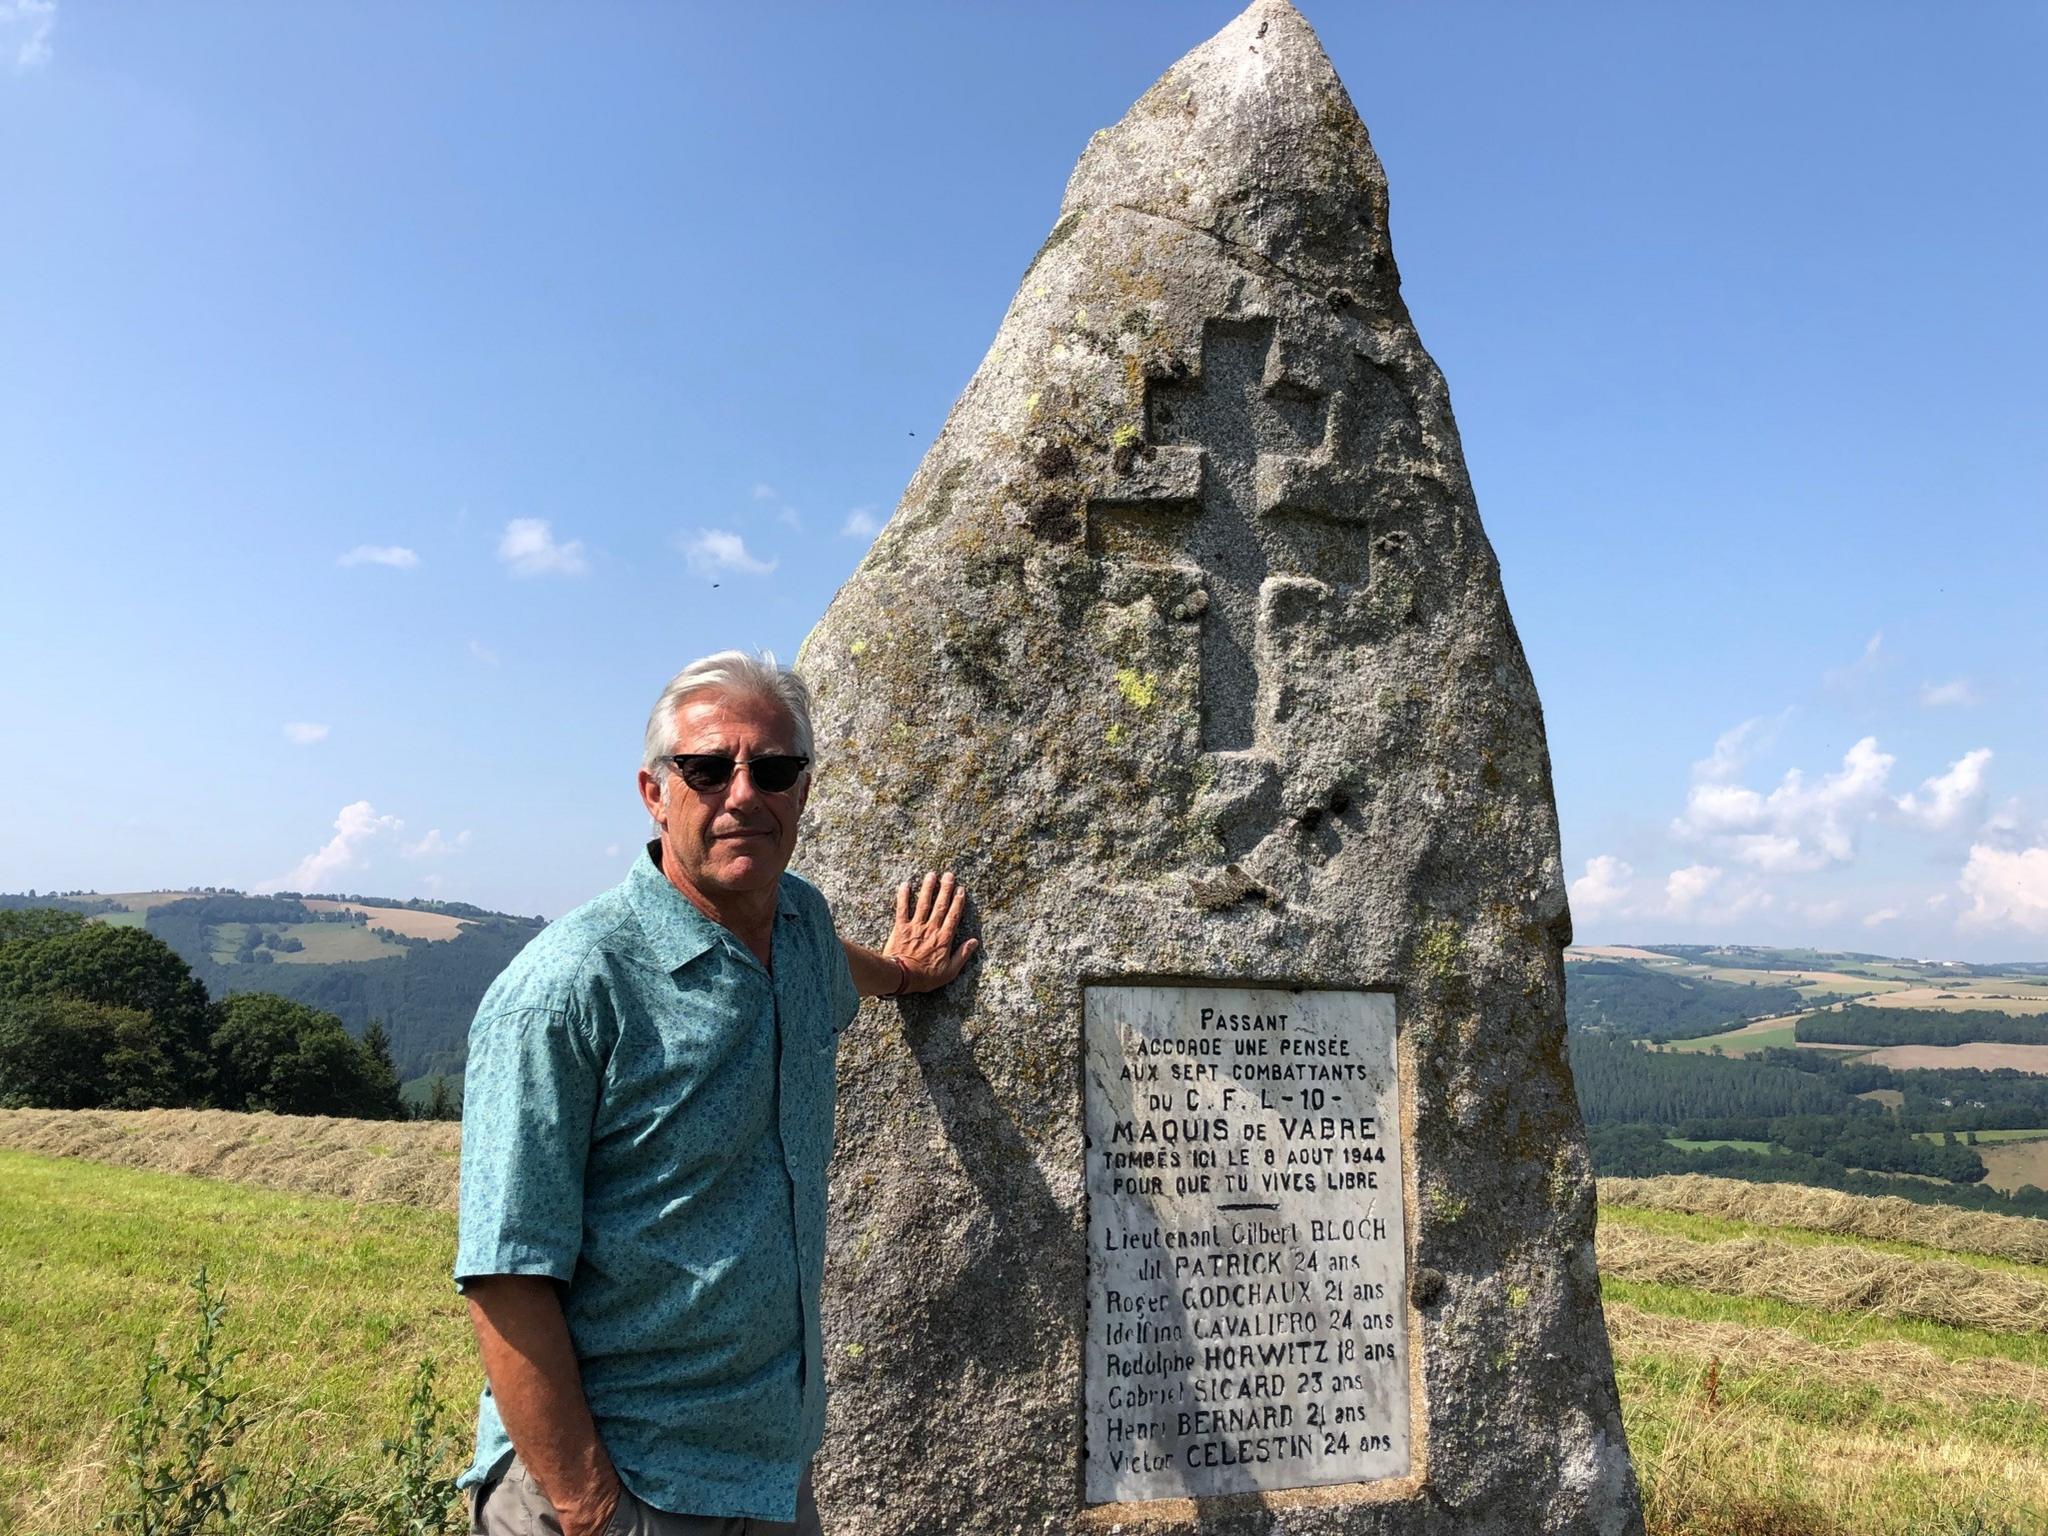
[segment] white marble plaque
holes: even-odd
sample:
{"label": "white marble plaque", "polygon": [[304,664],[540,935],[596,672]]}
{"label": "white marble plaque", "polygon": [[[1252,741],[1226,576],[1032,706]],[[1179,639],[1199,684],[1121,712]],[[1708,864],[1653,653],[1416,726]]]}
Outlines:
{"label": "white marble plaque", "polygon": [[1185,986],[1096,986],[1085,988],[1087,1167],[1091,1301],[1086,1344],[1086,1500],[1096,1503],[1284,1489],[1405,1476],[1411,1463],[1403,1186],[1394,1003],[1390,993]]}

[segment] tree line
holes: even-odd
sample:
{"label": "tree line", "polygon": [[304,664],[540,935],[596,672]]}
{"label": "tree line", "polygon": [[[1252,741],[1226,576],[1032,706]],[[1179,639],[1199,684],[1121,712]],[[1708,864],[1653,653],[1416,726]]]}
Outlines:
{"label": "tree line", "polygon": [[80,912],[50,908],[0,908],[0,1107],[103,1108],[197,1107],[386,1119],[406,1117],[388,1034],[378,1020],[352,1035],[336,1015],[281,996],[245,991],[214,1000],[184,960],[159,938],[146,931],[91,922]]}
{"label": "tree line", "polygon": [[1798,1020],[1795,1026],[1795,1039],[1806,1042],[1875,1046],[1914,1045],[1949,1046],[1978,1043],[2048,1044],[2048,1016],[2010,1016],[1994,1010],[1963,1010],[1947,1012],[1890,1007],[1856,1005]]}

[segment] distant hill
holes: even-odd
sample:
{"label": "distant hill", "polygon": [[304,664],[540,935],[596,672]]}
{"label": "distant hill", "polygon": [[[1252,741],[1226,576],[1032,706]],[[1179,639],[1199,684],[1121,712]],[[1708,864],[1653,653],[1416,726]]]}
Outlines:
{"label": "distant hill", "polygon": [[1609,945],[1568,950],[1566,978],[1570,1058],[1597,1170],[1604,1175],[1720,1174],[1767,1182],[1787,1181],[1978,1208],[2048,1216],[2048,969],[2036,963],[1995,966],[1894,958],[1863,953],[1733,946]]}
{"label": "distant hill", "polygon": [[0,909],[54,906],[80,911],[100,922],[144,928],[173,948],[216,999],[238,992],[274,993],[334,1013],[359,1037],[372,1019],[384,1021],[398,1073],[407,1080],[461,1072],[468,1028],[479,1000],[500,971],[545,925],[545,919],[493,912],[467,903],[393,899],[355,893],[281,893],[259,896],[219,887],[184,891],[0,893]]}

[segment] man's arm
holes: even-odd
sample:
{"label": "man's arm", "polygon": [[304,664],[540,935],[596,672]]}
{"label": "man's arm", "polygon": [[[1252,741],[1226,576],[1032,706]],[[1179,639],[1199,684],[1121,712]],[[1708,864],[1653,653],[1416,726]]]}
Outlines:
{"label": "man's arm", "polygon": [[580,1374],[554,1280],[543,1276],[499,1275],[469,1278],[465,1291],[488,1382],[505,1429],[522,1460],[561,1517],[564,1536],[596,1536],[610,1519],[620,1498],[621,1484],[597,1433],[581,1384]]}
{"label": "man's arm", "polygon": [[942,875],[936,871],[927,873],[919,885],[905,880],[897,889],[894,926],[890,938],[879,952],[842,938],[856,990],[863,996],[890,996],[935,990],[953,981],[981,946],[978,937],[955,943],[968,895],[949,870]]}

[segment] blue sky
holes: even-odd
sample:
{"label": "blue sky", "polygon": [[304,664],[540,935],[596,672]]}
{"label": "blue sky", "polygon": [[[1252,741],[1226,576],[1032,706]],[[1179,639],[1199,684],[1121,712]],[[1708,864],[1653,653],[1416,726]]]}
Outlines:
{"label": "blue sky", "polygon": [[[1087,138],[1233,12],[1229,4],[275,6],[0,2],[0,889],[279,883],[446,897],[551,916],[612,881],[644,826],[631,785],[646,704],[682,660],[735,642],[790,654],[861,556],[983,352]],[[1391,175],[1394,236],[1411,311],[1449,380],[1483,514],[1544,699],[1581,938],[1792,943],[1986,959],[2048,956],[2048,675],[2041,575],[2048,566],[2048,305],[2039,269],[2048,238],[2048,10],[2029,3],[1656,6],[1309,4]]]}

